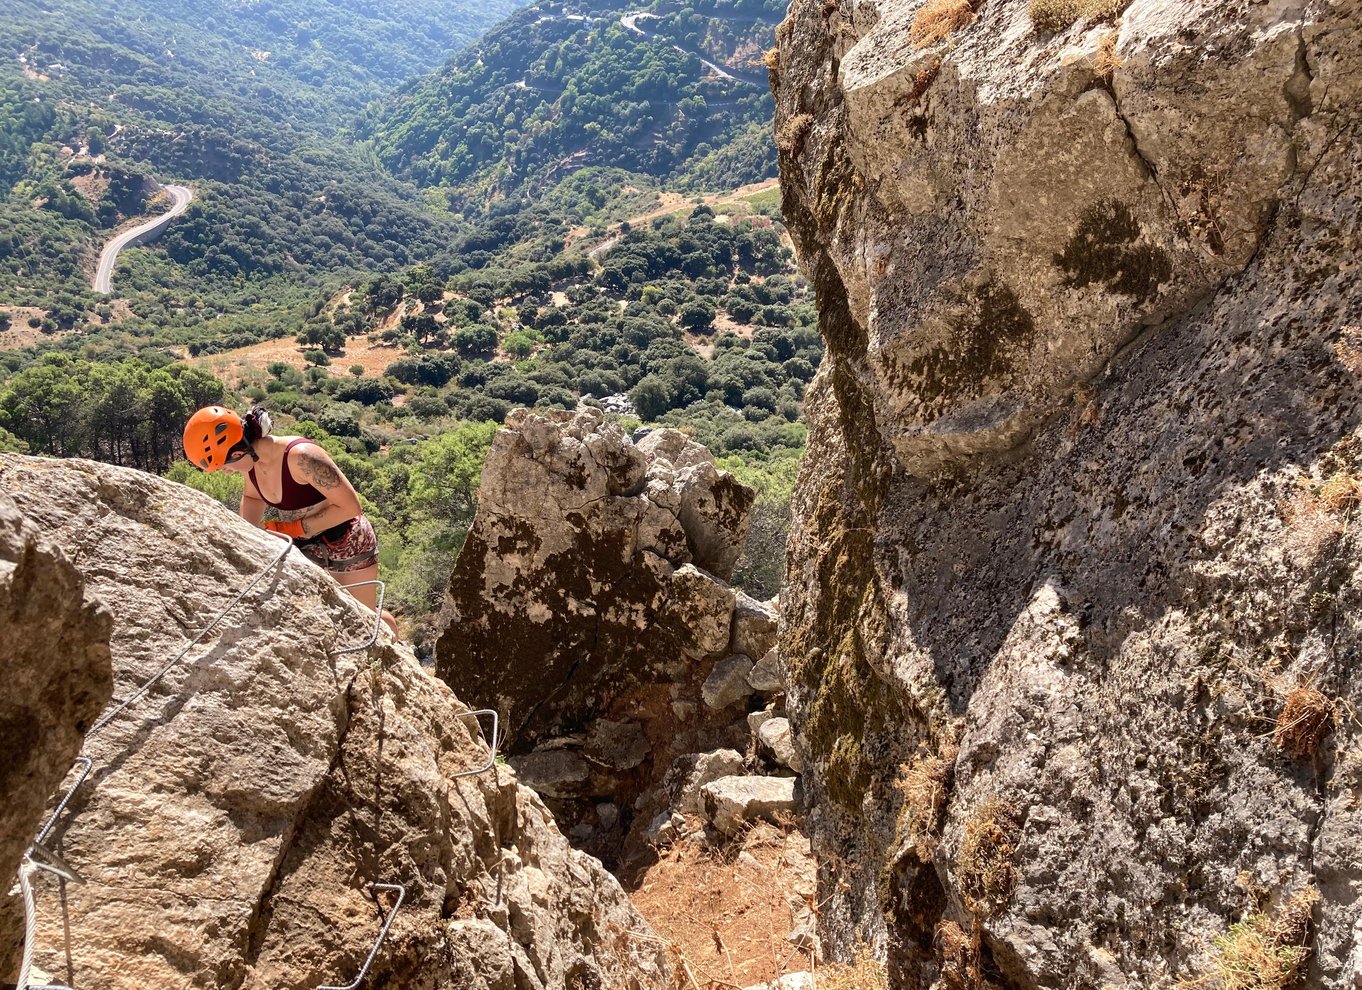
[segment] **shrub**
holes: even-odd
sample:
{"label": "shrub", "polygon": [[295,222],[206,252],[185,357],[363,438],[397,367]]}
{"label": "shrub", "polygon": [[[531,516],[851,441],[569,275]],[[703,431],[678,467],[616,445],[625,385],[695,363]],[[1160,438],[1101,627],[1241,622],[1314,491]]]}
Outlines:
{"label": "shrub", "polygon": [[1045,33],[1056,33],[1062,31],[1081,18],[1091,21],[1111,20],[1117,17],[1128,4],[1130,0],[1030,0],[1028,12],[1035,29]]}

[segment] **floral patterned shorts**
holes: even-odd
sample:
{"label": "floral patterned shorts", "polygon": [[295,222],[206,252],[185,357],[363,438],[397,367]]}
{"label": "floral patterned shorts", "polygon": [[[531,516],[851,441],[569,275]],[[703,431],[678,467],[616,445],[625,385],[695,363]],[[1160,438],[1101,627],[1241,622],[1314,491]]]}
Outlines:
{"label": "floral patterned shorts", "polygon": [[362,514],[347,522],[332,528],[305,542],[298,544],[299,548],[307,558],[321,567],[333,573],[346,573],[365,569],[377,563],[378,555],[376,534],[369,520]]}

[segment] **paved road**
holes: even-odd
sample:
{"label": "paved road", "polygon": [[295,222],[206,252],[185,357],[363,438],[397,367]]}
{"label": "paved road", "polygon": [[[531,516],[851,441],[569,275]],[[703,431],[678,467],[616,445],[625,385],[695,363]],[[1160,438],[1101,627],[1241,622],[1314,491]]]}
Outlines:
{"label": "paved road", "polygon": [[163,186],[173,200],[170,211],[120,234],[108,242],[102,251],[93,286],[95,292],[110,294],[113,269],[120,251],[130,244],[148,241],[159,235],[174,218],[184,213],[192,199],[193,193],[190,188],[176,185]]}
{"label": "paved road", "polygon": [[[671,44],[675,50],[694,56],[706,67],[718,76],[727,80],[762,87],[766,82],[735,75],[729,70],[709,60],[699,53],[688,50],[676,44]],[[639,18],[657,19],[659,15],[646,12],[634,12],[620,16],[620,25],[626,29],[648,39],[656,37],[655,32],[650,32],[638,25]]]}

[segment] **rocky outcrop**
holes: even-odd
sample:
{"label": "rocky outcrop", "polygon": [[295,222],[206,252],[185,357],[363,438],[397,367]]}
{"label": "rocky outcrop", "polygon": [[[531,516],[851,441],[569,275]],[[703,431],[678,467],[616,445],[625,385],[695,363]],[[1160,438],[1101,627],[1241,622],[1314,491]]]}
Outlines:
{"label": "rocky outcrop", "polygon": [[587,725],[626,692],[662,675],[679,678],[694,661],[725,650],[731,638],[736,593],[725,583],[742,548],[753,492],[714,466],[709,451],[673,430],[653,431],[637,445],[593,408],[570,413],[513,412],[493,443],[480,484],[478,513],[450,580],[446,624],[436,648],[437,673],[459,691],[503,712],[512,746],[525,748],[534,741]]}
{"label": "rocky outcrop", "polygon": [[[0,455],[0,485],[77,568],[114,614],[112,646],[118,697],[128,700],[257,575],[258,582],[211,633],[141,699],[85,742],[95,768],[56,830],[64,857],[87,881],[67,886],[75,986],[308,988],[349,983],[358,973],[395,899],[371,884],[403,884],[405,898],[365,985],[496,988],[657,987],[667,985],[666,960],[616,882],[596,861],[570,848],[540,800],[503,766],[463,776],[491,761],[481,723],[460,716],[466,706],[383,632],[367,651],[344,653],[374,631],[374,617],[294,550],[273,566],[282,544],[204,496],[147,474],[98,464]],[[62,929],[55,886],[38,881],[38,962],[45,970],[65,976]]]}
{"label": "rocky outcrop", "polygon": [[[1079,20],[1056,35],[1035,31],[1025,3],[797,2],[780,32],[773,73],[785,216],[816,295],[828,354],[807,399],[810,439],[796,498],[780,633],[821,868],[824,944],[846,957],[861,935],[889,959],[897,987],[958,986],[960,960],[1004,988],[1161,985],[1215,973],[1218,935],[1256,911],[1275,919],[1316,890],[1309,985],[1352,986],[1362,973],[1356,929],[1362,836],[1350,803],[1358,785],[1355,720],[1324,714],[1306,746],[1288,745],[1295,718],[1272,731],[1291,693],[1310,686],[1343,712],[1362,701],[1353,655],[1362,647],[1355,510],[1362,473],[1357,335],[1362,306],[1356,287],[1362,191],[1362,19],[1357,2],[1210,4],[1133,0],[1117,24]],[[955,25],[947,40],[915,48],[918,17]]]}
{"label": "rocky outcrop", "polygon": [[[12,881],[21,859],[46,819],[49,801],[79,753],[85,733],[109,700],[113,686],[109,644],[111,616],[85,588],[81,575],[8,498],[0,495],[0,642],[3,646],[4,689],[0,691],[0,786],[0,874]],[[12,976],[22,946],[22,905],[15,900],[5,904],[0,916],[4,934],[0,944],[0,976]]]}

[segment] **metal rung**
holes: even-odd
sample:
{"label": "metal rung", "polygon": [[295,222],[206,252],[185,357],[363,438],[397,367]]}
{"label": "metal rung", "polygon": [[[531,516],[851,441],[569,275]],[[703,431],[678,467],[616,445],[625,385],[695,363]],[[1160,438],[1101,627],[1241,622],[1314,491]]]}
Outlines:
{"label": "metal rung", "polygon": [[387,935],[393,921],[405,898],[406,886],[399,884],[375,884],[369,885],[372,891],[389,891],[398,893],[397,901],[389,913],[359,973],[352,982],[343,986],[326,985],[320,986],[316,990],[357,990],[367,974],[379,950]]}
{"label": "metal rung", "polygon": [[382,618],[385,589],[385,583],[381,580],[372,580],[342,586],[348,591],[354,588],[373,585],[378,587],[378,592],[375,609],[375,621],[372,633],[368,639],[363,644],[332,651],[331,656],[337,656],[364,651],[371,647],[376,641],[382,624]]}
{"label": "metal rung", "polygon": [[492,720],[492,728],[489,758],[487,764],[476,769],[459,772],[451,775],[455,778],[480,774],[492,768],[495,763],[499,741],[499,725],[498,714],[495,710],[487,709],[481,709],[458,713],[455,718],[474,717],[485,715],[490,715]]}

